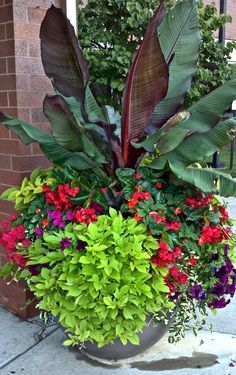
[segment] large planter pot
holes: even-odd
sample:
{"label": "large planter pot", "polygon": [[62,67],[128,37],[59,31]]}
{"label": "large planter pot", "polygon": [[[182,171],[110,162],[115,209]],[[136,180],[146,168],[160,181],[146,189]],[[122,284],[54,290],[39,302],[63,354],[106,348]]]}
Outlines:
{"label": "large planter pot", "polygon": [[100,348],[94,343],[86,342],[82,348],[80,349],[82,353],[91,357],[95,359],[108,360],[117,360],[126,359],[137,355],[147,350],[162,338],[166,334],[168,330],[168,326],[161,322],[156,325],[151,317],[149,319],[148,326],[143,329],[143,332],[138,334],[140,341],[140,345],[134,345],[130,343],[123,345],[119,339],[116,339],[113,344],[108,344]]}

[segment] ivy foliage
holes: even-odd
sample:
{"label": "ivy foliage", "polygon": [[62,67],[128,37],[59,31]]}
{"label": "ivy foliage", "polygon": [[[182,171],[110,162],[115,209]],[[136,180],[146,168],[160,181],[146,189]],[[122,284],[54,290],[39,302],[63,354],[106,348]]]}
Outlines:
{"label": "ivy foliage", "polygon": [[[94,89],[99,98],[101,104],[112,104],[117,110],[120,106],[125,80],[132,60],[136,50],[140,43],[154,11],[159,6],[159,0],[149,0],[145,1],[139,0],[90,0],[86,6],[79,9],[79,14],[78,18],[79,26],[78,37],[82,47],[85,56],[88,60],[90,65],[90,74]],[[214,39],[214,32],[231,20],[230,16],[219,15],[217,9],[213,4],[205,6],[201,0],[199,1],[200,31],[202,40],[197,71],[193,79],[193,85],[187,101],[189,105],[196,101],[223,83],[230,78],[232,71],[231,67],[228,62],[231,53],[236,46],[234,42],[229,42],[225,48]],[[183,0],[166,0],[165,5],[168,8]],[[80,6],[83,2],[79,0],[78,3]]]}
{"label": "ivy foliage", "polygon": [[[38,239],[28,248],[30,259],[28,265],[43,265],[39,275],[31,277],[29,287],[40,300],[39,307],[59,317],[60,324],[65,327],[69,337],[65,344],[74,345],[88,340],[97,342],[99,346],[111,343],[118,337],[124,345],[129,341],[133,344],[139,344],[138,334],[146,324],[147,312],[153,314],[165,309],[171,310],[174,304],[168,300],[169,288],[165,285],[164,278],[167,274],[167,267],[157,268],[151,264],[152,250],[157,248],[157,241],[148,234],[146,225],[137,223],[133,218],[125,219],[111,207],[109,215],[99,216],[98,221],[87,225],[68,224],[63,231],[59,231],[56,235],[44,234],[44,241]],[[65,237],[70,239],[71,243],[64,251],[60,250],[60,243]],[[78,240],[87,245],[82,251],[78,251]]]}

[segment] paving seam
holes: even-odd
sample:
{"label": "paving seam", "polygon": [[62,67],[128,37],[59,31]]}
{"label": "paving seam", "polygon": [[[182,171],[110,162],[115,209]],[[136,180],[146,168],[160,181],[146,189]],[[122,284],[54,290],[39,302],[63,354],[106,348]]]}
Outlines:
{"label": "paving seam", "polygon": [[52,334],[57,330],[61,328],[59,327],[57,327],[49,333],[41,340],[37,342],[37,341],[32,345],[24,351],[9,359],[4,362],[2,363],[4,364],[0,364],[0,371],[8,365],[13,362],[17,359],[24,355],[24,354],[28,352],[36,346],[41,343],[48,337]]}

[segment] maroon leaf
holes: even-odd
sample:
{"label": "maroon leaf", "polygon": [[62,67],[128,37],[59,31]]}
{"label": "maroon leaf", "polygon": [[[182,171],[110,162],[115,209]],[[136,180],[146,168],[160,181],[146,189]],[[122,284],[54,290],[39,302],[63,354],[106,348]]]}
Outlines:
{"label": "maroon leaf", "polygon": [[52,6],[47,12],[40,29],[41,47],[41,53],[44,69],[47,76],[52,79],[54,87],[61,93],[66,96],[73,96],[80,102],[82,101],[86,84],[88,80],[88,64],[79,46],[78,41],[73,28],[69,21],[63,13],[61,9]]}
{"label": "maroon leaf", "polygon": [[122,119],[122,147],[124,159],[127,165],[129,158],[129,154],[131,150],[130,141],[137,141],[144,135],[144,131],[156,105],[164,98],[167,92],[168,86],[169,70],[162,52],[157,34],[157,29],[161,22],[165,12],[162,0],[160,5],[147,29],[144,39],[138,50],[132,63],[128,77],[124,95]]}

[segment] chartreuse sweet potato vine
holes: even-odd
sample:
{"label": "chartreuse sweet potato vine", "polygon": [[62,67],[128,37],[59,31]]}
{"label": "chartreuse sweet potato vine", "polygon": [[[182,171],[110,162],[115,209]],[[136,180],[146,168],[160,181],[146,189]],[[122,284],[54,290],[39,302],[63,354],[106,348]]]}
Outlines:
{"label": "chartreuse sweet potato vine", "polygon": [[28,249],[31,260],[27,265],[44,264],[39,275],[30,277],[30,288],[40,300],[39,307],[59,317],[59,321],[67,330],[69,338],[66,342],[67,345],[82,343],[86,340],[95,340],[99,346],[112,342],[119,337],[124,345],[129,341],[134,344],[139,344],[138,334],[146,324],[146,312],[157,313],[166,309],[171,310],[174,305],[168,298],[169,289],[164,282],[164,278],[167,274],[167,267],[158,268],[149,261],[152,256],[152,250],[157,249],[157,241],[147,233],[147,228],[145,224],[139,223],[133,218],[125,219],[113,209],[109,209],[111,214],[99,216],[98,221],[89,225],[70,224],[54,235],[45,234],[43,240],[38,239]]}

